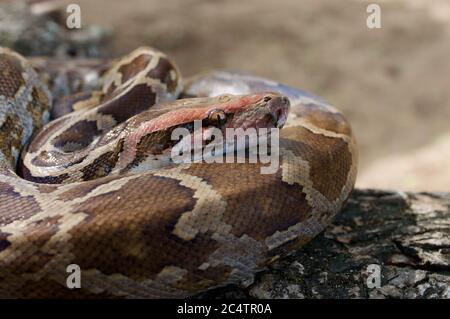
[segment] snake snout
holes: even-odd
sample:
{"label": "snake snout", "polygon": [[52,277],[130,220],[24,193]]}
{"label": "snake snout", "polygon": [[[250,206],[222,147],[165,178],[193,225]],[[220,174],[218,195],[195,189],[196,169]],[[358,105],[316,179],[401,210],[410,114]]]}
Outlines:
{"label": "snake snout", "polygon": [[286,121],[290,106],[290,103],[288,98],[283,96],[273,96],[267,101],[267,105],[266,105],[272,117],[274,126],[278,128],[282,128],[284,125]]}

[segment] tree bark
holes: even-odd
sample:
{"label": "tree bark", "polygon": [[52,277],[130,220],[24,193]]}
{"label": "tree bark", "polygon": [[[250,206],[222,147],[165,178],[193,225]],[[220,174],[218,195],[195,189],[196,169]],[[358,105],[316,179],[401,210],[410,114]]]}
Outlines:
{"label": "tree bark", "polygon": [[[270,266],[268,270],[257,274],[254,283],[246,289],[230,286],[210,291],[197,296],[195,298],[388,298],[450,298],[450,193],[409,193],[372,190],[355,190],[344,209],[330,226],[302,249]],[[370,271],[368,265],[378,265],[380,272],[380,285],[376,285],[376,273]],[[376,287],[371,286],[368,281],[374,283]]]}

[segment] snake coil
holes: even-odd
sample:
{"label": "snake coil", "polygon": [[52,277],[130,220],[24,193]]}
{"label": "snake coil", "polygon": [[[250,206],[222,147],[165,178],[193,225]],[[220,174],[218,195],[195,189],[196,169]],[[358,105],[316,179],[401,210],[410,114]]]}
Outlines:
{"label": "snake coil", "polygon": [[[110,64],[102,74],[94,73],[100,84],[94,91],[82,92],[53,101],[49,89],[53,86],[45,69],[37,73],[29,61],[12,51],[2,48],[0,52],[0,297],[100,297],[155,298],[183,297],[226,284],[249,285],[254,274],[276,259],[298,249],[320,232],[343,206],[354,185],[357,169],[357,147],[349,125],[341,113],[321,100],[305,92],[250,75],[227,72],[210,72],[183,81],[175,64],[163,53],[151,48],[140,48]],[[284,127],[280,132],[280,162],[274,174],[260,174],[261,163],[199,163],[171,165],[169,154],[175,143],[169,138],[175,128],[191,129],[193,121],[200,121],[206,130],[246,127]],[[66,288],[67,266],[76,263],[82,270],[81,289]],[[70,86],[77,79],[72,70]],[[63,64],[57,72],[65,73]]]}

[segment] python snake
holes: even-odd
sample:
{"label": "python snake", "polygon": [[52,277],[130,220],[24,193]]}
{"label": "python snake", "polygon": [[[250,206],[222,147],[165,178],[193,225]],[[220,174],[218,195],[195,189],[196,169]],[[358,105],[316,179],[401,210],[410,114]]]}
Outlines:
{"label": "python snake", "polygon": [[[357,148],[350,126],[341,113],[313,95],[268,80],[245,74],[215,71],[182,80],[178,68],[166,55],[153,48],[140,48],[104,67],[92,68],[77,78],[76,71],[84,71],[84,67],[75,67],[68,83],[75,88],[74,81],[83,78],[78,88],[91,80],[96,83],[90,92],[79,92],[61,99],[52,99],[54,71],[35,70],[29,60],[3,47],[0,51],[0,297],[55,297],[162,298],[184,297],[227,284],[250,285],[254,275],[275,260],[298,249],[320,232],[343,206],[354,185],[357,169]],[[279,164],[273,174],[261,174],[262,162],[201,162],[173,164],[169,154],[177,142],[169,138],[176,127],[192,131],[193,122],[199,120],[204,130],[234,128],[280,128]],[[81,269],[81,288],[70,289],[66,287],[67,266],[76,263]]]}

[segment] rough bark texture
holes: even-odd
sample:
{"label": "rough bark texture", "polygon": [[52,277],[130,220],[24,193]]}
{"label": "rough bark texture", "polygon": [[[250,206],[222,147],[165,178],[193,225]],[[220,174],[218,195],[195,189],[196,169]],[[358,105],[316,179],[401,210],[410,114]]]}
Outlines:
{"label": "rough bark texture", "polygon": [[[355,190],[345,209],[336,218],[333,224],[301,250],[273,264],[270,269],[257,275],[254,284],[245,289],[230,286],[201,294],[196,298],[450,298],[450,193],[408,193],[373,190]],[[371,264],[379,265],[381,270],[381,287],[369,288],[367,283],[370,273],[366,268]]]}

